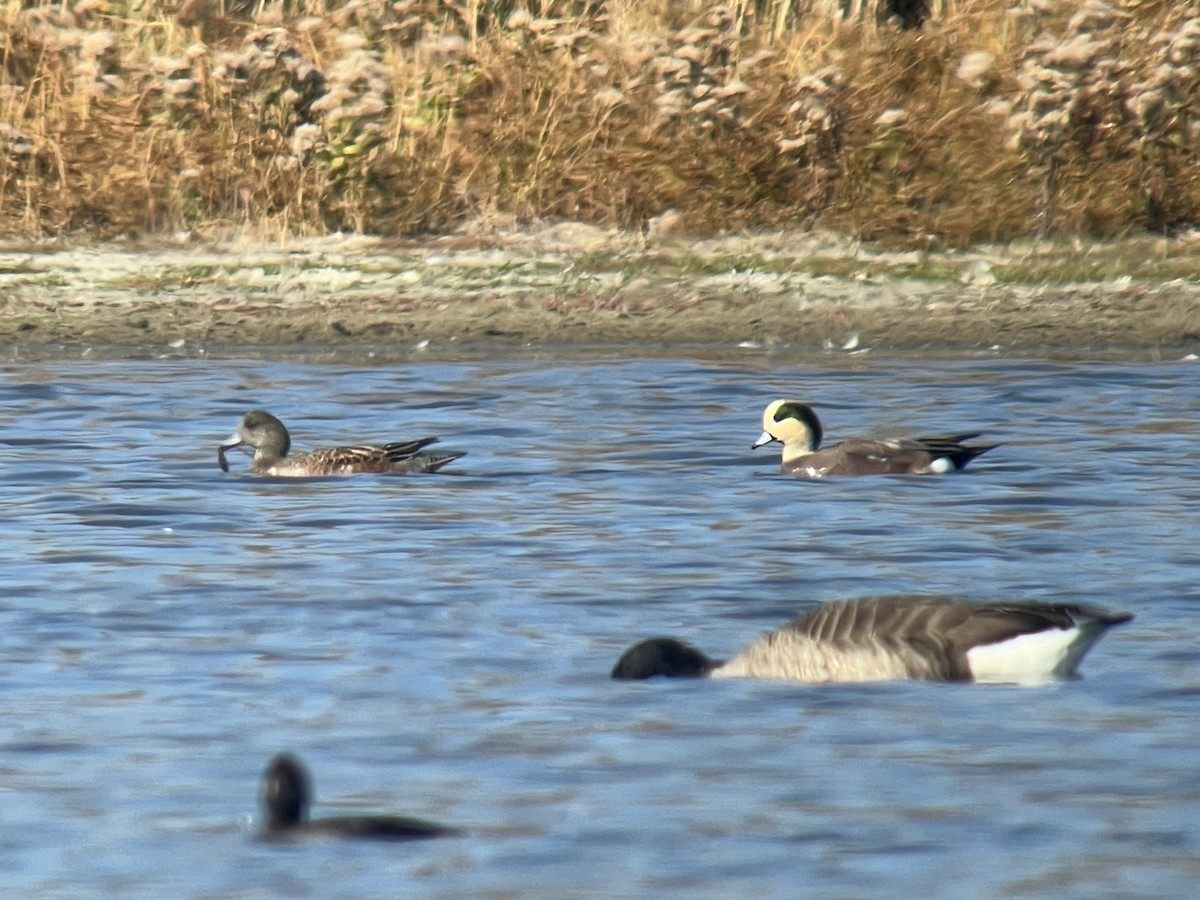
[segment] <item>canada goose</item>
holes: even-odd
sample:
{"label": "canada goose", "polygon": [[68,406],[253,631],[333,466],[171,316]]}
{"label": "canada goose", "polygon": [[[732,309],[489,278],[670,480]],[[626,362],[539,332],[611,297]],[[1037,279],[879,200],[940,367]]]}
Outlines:
{"label": "canada goose", "polygon": [[759,639],[725,662],[715,661],[689,645],[671,638],[647,639],[625,650],[612,671],[613,679],[644,679],[659,675],[674,677],[753,677],[808,682],[852,682],[907,679],[996,683],[1036,682],[1072,676],[1081,659],[1108,628],[1130,621],[1133,615],[1076,605],[1022,601],[978,604],[952,599],[916,597],[881,597],[826,603]]}
{"label": "canada goose", "polygon": [[979,432],[944,436],[889,440],[848,439],[821,450],[823,430],[816,413],[809,405],[780,398],[767,406],[762,417],[763,433],[751,449],[773,442],[783,443],[781,471],[801,477],[818,478],[828,475],[907,474],[939,474],[964,468],[971,460],[999,445],[966,445],[962,442],[979,436]]}
{"label": "canada goose", "polygon": [[234,433],[218,449],[218,463],[223,471],[229,470],[226,452],[237,447],[249,447],[255,450],[249,470],[256,475],[299,477],[368,473],[412,473],[435,472],[453,460],[465,456],[465,452],[450,452],[435,454],[418,452],[423,448],[438,441],[437,436],[375,446],[371,445],[321,448],[306,453],[289,456],[290,436],[285,426],[278,418],[263,410],[254,410],[244,416]]}
{"label": "canada goose", "polygon": [[417,819],[384,815],[339,816],[312,820],[307,817],[311,797],[310,779],[302,763],[293,755],[282,753],[272,758],[264,774],[262,796],[265,818],[263,837],[277,839],[306,836],[319,836],[405,840],[428,838],[459,834],[458,830]]}

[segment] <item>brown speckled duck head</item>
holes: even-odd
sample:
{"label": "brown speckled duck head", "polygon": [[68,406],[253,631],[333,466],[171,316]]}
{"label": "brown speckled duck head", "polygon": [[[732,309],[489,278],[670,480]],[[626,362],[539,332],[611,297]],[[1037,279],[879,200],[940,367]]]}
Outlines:
{"label": "brown speckled duck head", "polygon": [[281,420],[264,410],[253,410],[244,416],[233,433],[218,449],[218,461],[223,471],[228,471],[228,463],[225,455],[227,451],[241,447],[250,448],[253,452],[255,463],[272,462],[287,456],[291,446],[290,435]]}

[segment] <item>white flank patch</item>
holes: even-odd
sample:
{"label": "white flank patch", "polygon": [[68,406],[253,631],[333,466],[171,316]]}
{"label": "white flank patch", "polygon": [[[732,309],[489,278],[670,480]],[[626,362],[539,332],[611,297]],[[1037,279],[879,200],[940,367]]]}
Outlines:
{"label": "white flank patch", "polygon": [[1033,683],[1070,676],[1091,645],[1104,629],[1085,630],[1077,626],[1067,629],[1052,629],[1018,636],[1002,642],[974,647],[967,654],[967,659],[974,681],[982,683]]}
{"label": "white flank patch", "polygon": [[955,467],[953,461],[946,457],[941,457],[932,461],[928,467],[929,472],[935,474],[943,474],[952,471]]}

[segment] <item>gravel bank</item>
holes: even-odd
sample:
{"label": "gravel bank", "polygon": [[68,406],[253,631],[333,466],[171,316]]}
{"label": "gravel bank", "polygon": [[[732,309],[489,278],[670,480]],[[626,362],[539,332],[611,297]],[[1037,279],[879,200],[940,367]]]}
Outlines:
{"label": "gravel bank", "polygon": [[567,223],[535,231],[452,236],[408,241],[339,236],[274,243],[232,242],[85,246],[0,244],[0,337],[12,357],[83,352],[140,355],[162,347],[224,355],[252,348],[315,346],[403,353],[419,346],[433,352],[537,345],[695,345],[788,348],[859,346],[901,352],[1154,352],[1187,354],[1200,341],[1200,238],[1142,239],[1103,245],[1047,245],[962,252],[886,252],[834,237],[779,233],[696,241],[655,239]]}

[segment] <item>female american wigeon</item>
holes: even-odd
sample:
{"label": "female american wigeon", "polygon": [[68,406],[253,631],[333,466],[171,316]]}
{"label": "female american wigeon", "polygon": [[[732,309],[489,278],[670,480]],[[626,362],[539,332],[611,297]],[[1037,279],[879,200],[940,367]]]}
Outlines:
{"label": "female american wigeon", "polygon": [[964,468],[972,459],[999,445],[967,445],[962,443],[980,435],[976,433],[892,440],[849,439],[822,449],[823,429],[815,412],[809,405],[780,398],[767,406],[762,417],[763,433],[751,448],[756,448],[772,442],[782,442],[782,471],[799,477],[818,478],[829,475],[906,474],[938,474]]}
{"label": "female american wigeon", "polygon": [[897,680],[968,681],[991,683],[1033,683],[1072,676],[1082,658],[1108,628],[1130,621],[1133,615],[1082,606],[1025,601],[976,604],[954,599],[915,597],[886,597],[834,602],[819,607],[755,641],[727,662],[715,661],[688,644],[671,638],[652,638],[633,645],[620,657],[611,674],[614,679],[644,679],[659,675],[674,677],[748,677],[817,683]]}
{"label": "female american wigeon", "polygon": [[450,462],[465,455],[465,452],[423,453],[418,451],[439,440],[435,436],[404,442],[388,443],[381,446],[370,445],[320,448],[306,453],[289,456],[291,441],[287,429],[279,419],[264,410],[254,410],[245,415],[234,433],[218,449],[218,463],[223,471],[229,471],[226,451],[239,447],[253,448],[250,471],[256,475],[295,477],[371,473],[418,473],[435,472]]}
{"label": "female american wigeon", "polygon": [[382,839],[387,840],[411,840],[460,834],[459,830],[413,818],[384,815],[361,815],[308,819],[308,811],[311,800],[310,780],[307,771],[297,757],[282,752],[271,760],[264,774],[261,798],[265,816],[263,836],[269,839],[283,839],[315,836]]}

